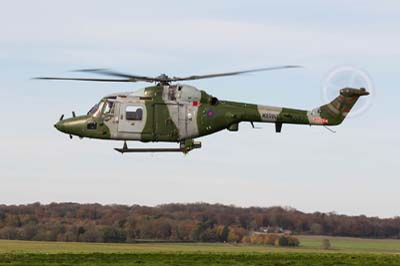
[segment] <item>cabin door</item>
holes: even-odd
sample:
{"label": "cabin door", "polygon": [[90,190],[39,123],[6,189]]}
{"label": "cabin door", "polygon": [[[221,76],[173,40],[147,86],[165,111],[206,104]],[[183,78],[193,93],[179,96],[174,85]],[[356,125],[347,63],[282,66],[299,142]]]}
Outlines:
{"label": "cabin door", "polygon": [[144,105],[139,103],[122,103],[120,107],[119,118],[118,131],[125,133],[142,133],[145,125],[146,119],[146,109]]}

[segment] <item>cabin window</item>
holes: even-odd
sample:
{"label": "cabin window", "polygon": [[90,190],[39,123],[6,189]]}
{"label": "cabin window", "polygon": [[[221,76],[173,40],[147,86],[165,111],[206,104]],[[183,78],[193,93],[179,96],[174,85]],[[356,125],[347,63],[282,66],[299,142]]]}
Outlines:
{"label": "cabin window", "polygon": [[136,120],[136,121],[144,119],[143,118],[143,108],[139,106],[127,106],[126,108],[126,112],[125,114],[126,120]]}

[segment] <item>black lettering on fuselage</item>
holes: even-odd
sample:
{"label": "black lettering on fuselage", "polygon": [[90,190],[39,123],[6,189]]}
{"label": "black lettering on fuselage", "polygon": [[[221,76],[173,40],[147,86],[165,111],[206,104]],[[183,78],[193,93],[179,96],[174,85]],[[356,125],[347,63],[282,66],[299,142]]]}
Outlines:
{"label": "black lettering on fuselage", "polygon": [[278,115],[277,114],[269,113],[263,113],[262,116],[262,118],[270,120],[277,120]]}

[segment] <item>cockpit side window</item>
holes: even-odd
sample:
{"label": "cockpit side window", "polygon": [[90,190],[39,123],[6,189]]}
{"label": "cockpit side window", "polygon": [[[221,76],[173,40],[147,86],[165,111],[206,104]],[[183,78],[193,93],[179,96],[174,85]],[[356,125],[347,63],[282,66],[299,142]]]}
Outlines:
{"label": "cockpit side window", "polygon": [[105,107],[103,113],[104,114],[110,114],[114,113],[114,102],[112,101],[107,101],[105,105]]}
{"label": "cockpit side window", "polygon": [[127,106],[125,112],[126,121],[127,120],[132,120],[139,121],[143,119],[143,108],[140,106]]}

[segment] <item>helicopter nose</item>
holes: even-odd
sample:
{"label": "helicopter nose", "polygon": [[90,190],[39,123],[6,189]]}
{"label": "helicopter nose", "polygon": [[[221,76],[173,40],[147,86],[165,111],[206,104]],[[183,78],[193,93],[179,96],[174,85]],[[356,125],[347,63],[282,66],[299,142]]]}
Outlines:
{"label": "helicopter nose", "polygon": [[58,121],[55,125],[54,123],[54,127],[58,130],[62,132],[65,132],[65,128],[63,124],[65,123],[62,121]]}
{"label": "helicopter nose", "polygon": [[59,120],[54,126],[55,128],[61,132],[72,135],[80,136],[84,133],[86,126],[87,122],[86,120],[87,116],[82,116],[78,117],[72,117],[67,119]]}

